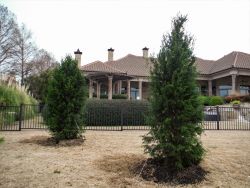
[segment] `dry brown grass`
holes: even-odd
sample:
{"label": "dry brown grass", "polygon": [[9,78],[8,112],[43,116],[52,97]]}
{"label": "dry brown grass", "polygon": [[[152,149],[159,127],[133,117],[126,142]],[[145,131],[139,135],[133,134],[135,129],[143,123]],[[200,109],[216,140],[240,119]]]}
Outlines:
{"label": "dry brown grass", "polygon": [[[68,144],[57,145],[46,145],[49,135],[46,131],[38,130],[26,130],[19,132],[4,132],[0,133],[5,137],[5,142],[0,145],[0,187],[6,188],[11,187],[96,187],[171,187],[171,184],[158,184],[152,181],[145,181],[136,174],[137,172],[131,173],[131,165],[138,163],[146,159],[147,155],[143,154],[142,141],[141,136],[145,134],[145,131],[109,131],[87,131],[85,135],[86,140],[82,144],[68,147]],[[202,167],[210,172],[202,183],[193,185],[188,185],[185,187],[250,187],[250,131],[206,131],[202,136],[202,140],[207,151],[207,155],[201,165]]]}

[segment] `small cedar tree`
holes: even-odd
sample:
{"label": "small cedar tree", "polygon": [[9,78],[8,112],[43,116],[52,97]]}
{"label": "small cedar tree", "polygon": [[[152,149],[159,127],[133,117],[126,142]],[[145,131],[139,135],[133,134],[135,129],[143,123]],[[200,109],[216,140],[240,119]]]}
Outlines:
{"label": "small cedar tree", "polygon": [[52,77],[49,82],[47,100],[46,98],[47,109],[47,113],[46,122],[48,127],[50,131],[57,141],[65,139],[73,139],[79,137],[83,131],[84,121],[84,107],[86,99],[86,85],[85,78],[79,69],[77,65],[77,61],[72,59],[69,55],[61,62],[61,65],[59,67],[55,68],[53,72]]}
{"label": "small cedar tree", "polygon": [[148,153],[155,159],[163,161],[168,166],[171,171],[176,172],[194,164],[197,164],[201,161],[204,154],[204,150],[200,141],[199,136],[203,130],[200,123],[202,120],[202,106],[198,98],[198,92],[196,82],[196,77],[197,73],[194,65],[195,59],[193,53],[193,38],[184,31],[184,24],[187,20],[187,16],[179,15],[172,20],[172,32],[163,36],[162,45],[157,58],[153,59],[154,66],[151,72],[151,82],[150,115],[148,119],[148,122],[151,128],[148,134],[144,136],[143,141],[146,153]]}

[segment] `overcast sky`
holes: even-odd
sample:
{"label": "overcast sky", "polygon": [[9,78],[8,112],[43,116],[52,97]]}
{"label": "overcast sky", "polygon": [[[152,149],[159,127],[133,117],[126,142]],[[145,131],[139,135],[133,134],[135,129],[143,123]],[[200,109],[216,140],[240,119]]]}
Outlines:
{"label": "overcast sky", "polygon": [[82,59],[82,65],[96,60],[107,61],[107,49],[111,47],[115,49],[114,54],[114,59],[118,59],[130,53],[136,55],[142,55],[142,48],[146,46],[150,49],[150,53],[158,53],[161,43],[162,35],[171,30],[171,20],[179,12],[183,14],[187,14],[189,21],[186,26],[188,32],[194,36],[195,40],[194,52],[196,56],[206,59],[210,59],[215,60],[232,51],[239,51],[250,53],[250,0],[154,0],[48,0],[0,0],[0,2],[9,8],[17,17],[19,23],[23,23],[32,31],[34,39],[39,48],[43,48],[52,53],[58,61],[67,54],[72,54],[78,48],[83,52]]}

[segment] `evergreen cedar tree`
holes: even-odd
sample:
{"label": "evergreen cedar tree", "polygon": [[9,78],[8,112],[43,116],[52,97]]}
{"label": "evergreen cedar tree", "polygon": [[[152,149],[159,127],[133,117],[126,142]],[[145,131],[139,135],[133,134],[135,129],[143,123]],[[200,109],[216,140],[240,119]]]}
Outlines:
{"label": "evergreen cedar tree", "polygon": [[80,137],[83,131],[84,121],[84,106],[86,99],[86,84],[85,79],[81,72],[78,68],[76,59],[75,61],[68,55],[62,62],[60,66],[53,71],[52,79],[50,80],[48,88],[47,105],[48,109],[47,115],[46,122],[51,133],[57,141],[64,139],[72,139]]}
{"label": "evergreen cedar tree", "polygon": [[198,164],[202,159],[205,152],[199,139],[203,129],[200,124],[202,120],[202,107],[198,99],[198,92],[196,88],[196,77],[197,73],[194,64],[195,58],[194,58],[192,45],[193,41],[192,37],[186,34],[184,30],[184,24],[187,20],[187,16],[179,15],[172,20],[172,28],[171,33],[163,36],[162,45],[159,53],[154,63],[154,67],[151,73],[151,84],[150,113],[148,120],[151,129],[148,134],[144,136],[143,141],[145,152],[150,154],[155,160],[161,160],[174,172],[182,170],[187,167]]}

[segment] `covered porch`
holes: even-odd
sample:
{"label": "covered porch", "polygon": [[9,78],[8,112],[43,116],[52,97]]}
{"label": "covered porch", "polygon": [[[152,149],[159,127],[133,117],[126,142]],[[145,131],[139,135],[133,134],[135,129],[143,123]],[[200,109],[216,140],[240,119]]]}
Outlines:
{"label": "covered porch", "polygon": [[148,80],[147,78],[131,76],[126,73],[114,68],[99,61],[87,65],[82,67],[85,75],[88,80],[88,85],[89,99],[94,98],[98,99],[105,98],[112,100],[114,95],[120,95],[115,98],[123,96],[129,100],[140,100],[148,98]]}
{"label": "covered porch", "polygon": [[206,79],[202,80],[201,79],[197,80],[198,85],[200,91],[202,95],[212,96],[213,95],[220,96],[239,95],[249,95],[250,93],[250,70],[248,74],[249,75],[243,74],[239,74],[239,72],[236,73],[238,74],[232,74],[226,75],[222,77],[216,77],[205,80]]}
{"label": "covered porch", "polygon": [[89,98],[94,98],[99,99],[106,98],[110,100],[112,100],[114,96],[115,98],[120,97],[126,97],[126,99],[131,100],[139,100],[148,99],[148,93],[149,83],[145,81],[142,79],[135,79],[129,76],[125,75],[122,75],[111,74],[107,75],[103,75],[101,76],[94,75],[90,77],[88,76],[89,85],[88,83],[89,90]]}

